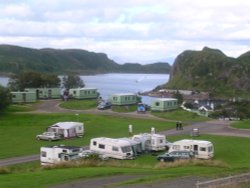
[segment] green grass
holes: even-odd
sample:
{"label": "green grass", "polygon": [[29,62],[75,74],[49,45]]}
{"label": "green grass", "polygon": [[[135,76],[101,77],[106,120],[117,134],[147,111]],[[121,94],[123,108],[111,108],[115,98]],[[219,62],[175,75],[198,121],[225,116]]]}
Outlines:
{"label": "green grass", "polygon": [[[127,181],[122,183],[122,185],[127,185],[141,183],[150,183],[159,180],[163,180],[185,176],[207,176],[218,177],[231,175],[242,172],[248,172],[250,169],[250,151],[249,138],[219,136],[203,135],[194,139],[208,140],[213,142],[215,147],[215,156],[213,160],[204,160],[170,163],[172,165],[163,165],[167,163],[161,163],[156,160],[156,157],[149,154],[143,155],[134,160],[109,160],[109,161],[90,163],[93,165],[70,167],[66,168],[62,166],[56,169],[41,169],[37,163],[33,163],[28,166],[22,165],[8,169],[11,173],[0,175],[0,187],[45,187],[76,180],[97,177],[116,175],[129,174],[142,175],[139,179]],[[187,138],[190,136],[176,136],[168,138],[172,141],[178,140],[183,138]]]}
{"label": "green grass", "polygon": [[68,109],[81,110],[86,110],[90,109],[97,108],[98,102],[96,99],[92,99],[88,100],[73,100],[65,101],[60,104],[60,107]]}
{"label": "green grass", "polygon": [[235,121],[234,124],[233,122],[231,126],[235,128],[244,129],[250,129],[250,119],[246,119],[241,121]]}
{"label": "green grass", "polygon": [[39,102],[35,102],[37,103],[32,103],[16,104],[12,104],[9,106],[8,107],[5,111],[6,112],[26,112],[30,111],[35,110],[37,104],[39,104]]}
{"label": "green grass", "polygon": [[[89,165],[55,169],[45,169],[41,168],[39,162],[16,165],[10,167],[0,168],[0,187],[20,188],[29,187],[46,187],[75,180],[115,175],[129,174],[144,175],[135,180],[125,182],[121,185],[127,185],[141,183],[149,183],[154,181],[193,175],[202,176],[210,176],[217,177],[235,174],[241,172],[249,172],[250,168],[250,139],[248,138],[205,135],[193,138],[194,139],[208,140],[214,143],[215,149],[215,156],[213,160],[207,160],[196,162],[186,162],[167,165],[159,163],[154,156],[148,154],[140,156],[134,160],[111,160],[103,162],[96,162],[93,166]],[[115,117],[103,115],[79,114],[79,121],[84,122],[85,126],[85,134],[83,138],[70,139],[57,142],[37,141],[35,138],[36,134],[43,132],[47,126],[60,121],[76,121],[77,117],[73,114],[20,114],[6,113],[0,116],[0,140],[2,144],[0,146],[0,159],[31,154],[39,153],[40,147],[58,144],[73,145],[80,146],[89,144],[89,140],[94,137],[104,136],[111,137],[124,137],[128,136],[128,125],[132,123],[134,133],[149,132],[151,127],[155,127],[157,131],[165,130],[170,128],[174,128],[175,124],[169,122],[154,120],[148,120],[120,117]],[[197,121],[198,117],[192,120],[189,115],[180,111],[174,111],[170,113],[174,119],[182,115],[178,120],[186,121]],[[185,138],[190,138],[188,134],[183,136],[167,136],[168,141],[174,141]],[[243,127],[249,124],[249,120],[241,122]]]}
{"label": "green grass", "polygon": [[112,111],[117,112],[127,113],[128,112],[133,112],[137,110],[137,105],[127,105],[125,106],[112,106]]}
{"label": "green grass", "polygon": [[[131,118],[121,117],[116,117],[101,115],[81,114],[77,117],[73,114],[11,114],[7,113],[3,116],[0,116],[0,139],[1,143],[5,143],[0,145],[0,159],[11,157],[39,153],[40,146],[57,145],[55,144],[75,145],[79,146],[88,145],[91,138],[104,136],[109,137],[124,137],[128,136],[128,125],[132,123],[134,133],[149,132],[151,127],[155,127],[156,131],[160,131],[165,130],[170,128],[174,128],[175,125],[173,123],[165,122],[154,120],[147,120]],[[53,124],[57,122],[68,121],[77,121],[79,117],[79,121],[84,122],[85,130],[85,135],[81,138],[77,138],[66,140],[52,142],[44,141],[37,141],[35,138],[36,135],[41,133],[45,131],[48,126]],[[19,146],[12,150],[13,146]]]}
{"label": "green grass", "polygon": [[203,121],[207,121],[210,120],[209,118],[197,115],[198,114],[190,112],[180,109],[176,110],[175,110],[164,112],[151,112],[153,116],[154,115],[163,118],[171,120],[175,120],[182,121],[188,123]]}

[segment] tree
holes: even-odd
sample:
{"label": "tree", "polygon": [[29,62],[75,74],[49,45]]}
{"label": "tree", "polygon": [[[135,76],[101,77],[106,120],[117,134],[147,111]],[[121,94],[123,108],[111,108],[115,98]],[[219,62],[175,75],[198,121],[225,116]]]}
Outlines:
{"label": "tree", "polygon": [[173,98],[176,98],[178,100],[178,104],[182,104],[183,100],[183,96],[179,91],[178,89],[173,95]]}
{"label": "tree", "polygon": [[11,102],[11,100],[10,93],[8,89],[0,85],[0,112],[1,112],[8,107],[8,106]]}
{"label": "tree", "polygon": [[71,88],[76,88],[80,87],[81,88],[85,86],[84,82],[83,81],[80,77],[81,76],[75,75],[66,75],[68,76],[64,76],[63,79],[63,85],[68,91]]}
{"label": "tree", "polygon": [[30,88],[49,87],[58,87],[60,84],[60,80],[57,75],[49,74],[43,74],[35,72],[27,72],[23,73],[14,75],[11,76],[8,85],[12,91],[22,91],[26,88]]}

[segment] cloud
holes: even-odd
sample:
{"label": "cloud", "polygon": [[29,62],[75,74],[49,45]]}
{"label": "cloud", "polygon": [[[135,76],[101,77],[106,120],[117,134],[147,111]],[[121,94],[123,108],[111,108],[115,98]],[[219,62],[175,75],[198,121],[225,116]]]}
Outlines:
{"label": "cloud", "polygon": [[107,53],[111,57],[118,57],[124,62],[148,62],[148,60],[166,59],[175,57],[184,50],[189,49],[199,50],[206,46],[218,48],[227,54],[235,57],[249,49],[250,14],[248,14],[250,6],[250,2],[243,0],[233,0],[229,1],[223,0],[218,1],[212,0],[208,1],[192,0],[142,0],[138,1],[130,0],[123,1],[111,0],[71,0],[38,0],[34,1],[28,0],[16,0],[4,1],[0,0],[0,19],[1,23],[0,32],[0,42],[13,44],[37,48],[47,47],[64,48],[80,48],[92,51],[103,52]]}

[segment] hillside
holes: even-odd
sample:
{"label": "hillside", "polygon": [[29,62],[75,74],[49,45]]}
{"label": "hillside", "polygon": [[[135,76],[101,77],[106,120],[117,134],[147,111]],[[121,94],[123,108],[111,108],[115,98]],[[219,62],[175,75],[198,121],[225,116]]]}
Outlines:
{"label": "hillside", "polygon": [[179,55],[177,57],[173,65],[172,70],[170,74],[170,79],[165,87],[173,89],[182,89],[206,91],[210,92],[214,96],[238,96],[247,95],[250,91],[250,52],[244,54],[237,58],[233,58],[226,56],[222,51],[215,49],[211,49],[206,47],[199,51],[185,51]]}
{"label": "hillside", "polygon": [[0,73],[13,73],[29,71],[33,71],[51,73],[62,74],[67,73],[86,74],[109,73],[115,72],[134,73],[170,73],[170,67],[168,63],[160,63],[148,65],[132,64],[127,64],[121,65],[108,58],[107,54],[101,53],[89,52],[89,51],[77,49],[67,49],[63,50],[55,49],[35,49],[16,46],[6,45],[0,45]]}

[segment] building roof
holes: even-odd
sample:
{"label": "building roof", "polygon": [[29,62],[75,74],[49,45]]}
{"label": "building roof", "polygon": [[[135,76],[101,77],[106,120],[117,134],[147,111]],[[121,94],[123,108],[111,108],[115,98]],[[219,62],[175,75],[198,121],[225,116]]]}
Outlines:
{"label": "building roof", "polygon": [[129,96],[127,95],[132,96],[130,95],[135,96],[137,95],[133,93],[118,93],[116,94],[111,95],[114,96]]}
{"label": "building roof", "polygon": [[97,90],[97,88],[89,88],[83,87],[85,88],[73,88],[69,90]]}
{"label": "building roof", "polygon": [[177,101],[177,99],[173,98],[158,98],[154,100],[157,101],[164,101],[162,102],[167,101]]}

